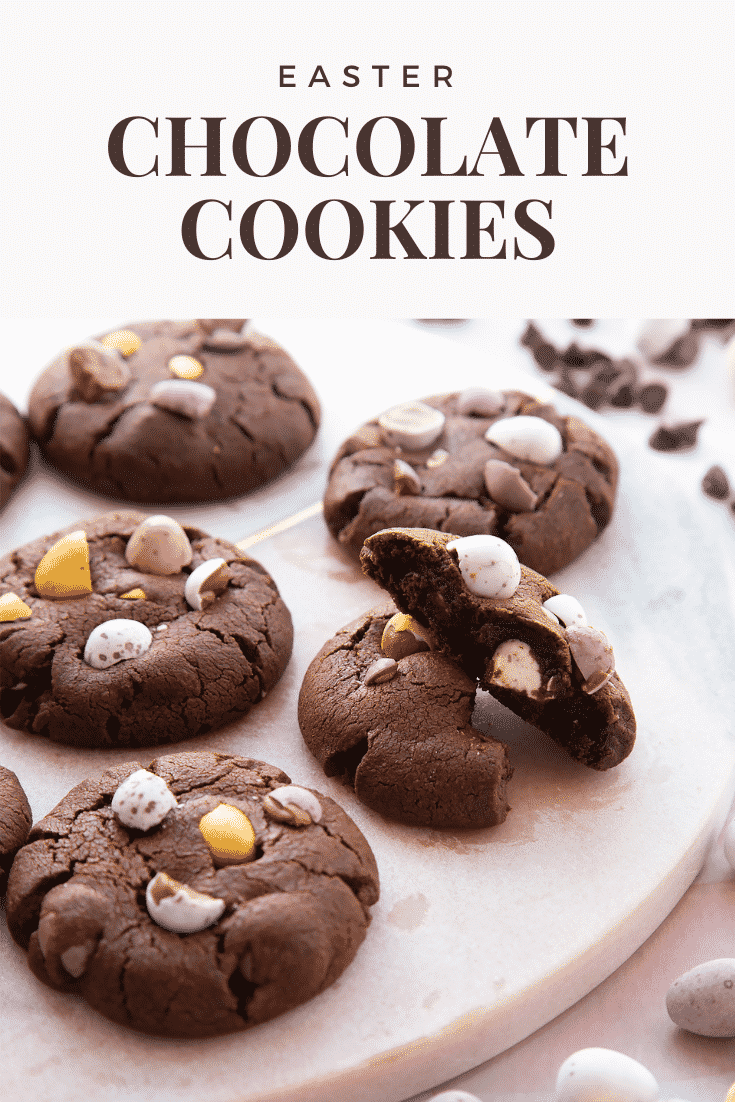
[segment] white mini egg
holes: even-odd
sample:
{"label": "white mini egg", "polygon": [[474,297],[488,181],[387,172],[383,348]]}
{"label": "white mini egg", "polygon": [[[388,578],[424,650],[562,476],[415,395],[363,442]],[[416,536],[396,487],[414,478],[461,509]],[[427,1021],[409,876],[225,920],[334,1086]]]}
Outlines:
{"label": "white mini egg", "polygon": [[207,416],[216,400],[216,391],[208,385],[188,380],[172,379],[162,381],[153,385],[150,392],[150,402],[158,407],[181,415],[193,420],[201,419]]}
{"label": "white mini egg", "polygon": [[563,453],[563,439],[554,425],[540,417],[520,415],[498,420],[491,425],[485,434],[485,439],[520,460],[546,465],[553,463]]}
{"label": "white mini egg", "polygon": [[149,883],[146,890],[146,906],[151,917],[160,927],[176,933],[193,933],[205,929],[219,920],[226,907],[225,901],[196,891],[188,886],[177,882],[166,874],[159,872]]}
{"label": "white mini egg", "polygon": [[667,1012],[675,1024],[688,1031],[702,1036],[728,1038],[735,1037],[735,958],[718,958],[697,966],[679,977],[670,987],[666,997]]}
{"label": "white mini egg", "polygon": [[383,432],[383,438],[388,446],[409,449],[420,449],[431,446],[441,435],[445,422],[444,413],[427,404],[419,401],[413,401],[393,407],[379,417],[378,422]]}
{"label": "white mini egg", "polygon": [[84,662],[97,669],[105,669],[125,660],[135,658],[148,651],[152,642],[152,635],[148,628],[143,624],[131,619],[112,619],[99,625],[90,633],[84,651]]}
{"label": "white mini egg", "polygon": [[566,626],[587,626],[588,622],[583,608],[577,599],[567,594],[558,594],[543,602],[543,608],[552,613]]}
{"label": "white mini egg", "polygon": [[512,547],[497,536],[478,534],[453,540],[446,545],[448,550],[455,550],[459,560],[459,568],[467,588],[476,595],[488,598],[509,598],[515,593],[521,578],[521,568],[517,557]]}
{"label": "white mini egg", "polygon": [[602,1048],[587,1048],[574,1053],[563,1063],[558,1073],[556,1085],[556,1102],[639,1102],[657,1102],[659,1095],[658,1085],[654,1077],[644,1066],[625,1054]]}

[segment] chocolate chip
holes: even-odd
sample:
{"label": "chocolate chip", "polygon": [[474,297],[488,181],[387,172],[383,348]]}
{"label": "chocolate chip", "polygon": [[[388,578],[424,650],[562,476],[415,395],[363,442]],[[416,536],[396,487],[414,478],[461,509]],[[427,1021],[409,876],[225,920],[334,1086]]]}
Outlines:
{"label": "chocolate chip", "polygon": [[664,354],[657,358],[655,362],[672,367],[686,367],[691,365],[697,357],[699,346],[697,336],[690,332],[676,340]]}
{"label": "chocolate chip", "polygon": [[536,362],[541,369],[548,371],[552,369],[557,358],[557,354],[554,346],[549,343],[542,343],[534,348],[533,352]]}
{"label": "chocolate chip", "polygon": [[592,380],[582,391],[580,397],[582,402],[590,408],[594,410],[603,405],[607,397],[607,388],[602,384]]}
{"label": "chocolate chip", "polygon": [[628,408],[632,406],[634,401],[634,394],[633,387],[628,383],[623,383],[616,389],[611,392],[609,399],[611,405],[617,408]]}
{"label": "chocolate chip", "polygon": [[562,371],[554,384],[556,388],[566,395],[577,398],[579,394],[579,390],[568,371]]}
{"label": "chocolate chip", "polygon": [[696,445],[698,431],[704,419],[688,422],[680,422],[669,426],[661,425],[654,433],[649,440],[649,445],[656,450],[668,452],[685,450]]}
{"label": "chocolate chip", "polygon": [[594,319],[571,319],[572,324],[580,328],[586,328],[591,327],[594,323]]}
{"label": "chocolate chip", "polygon": [[520,339],[521,345],[528,348],[533,349],[544,343],[542,335],[534,324],[529,322],[525,330]]}
{"label": "chocolate chip", "polygon": [[561,359],[570,367],[584,367],[587,362],[587,354],[573,342],[561,355]]}
{"label": "chocolate chip", "polygon": [[704,493],[713,498],[721,500],[728,498],[730,490],[729,482],[726,474],[723,468],[718,465],[713,465],[706,473],[703,478],[701,483]]}
{"label": "chocolate chip", "polygon": [[648,413],[656,413],[661,409],[665,402],[668,392],[665,385],[658,383],[653,383],[645,385],[641,388],[638,394],[638,401],[642,409]]}

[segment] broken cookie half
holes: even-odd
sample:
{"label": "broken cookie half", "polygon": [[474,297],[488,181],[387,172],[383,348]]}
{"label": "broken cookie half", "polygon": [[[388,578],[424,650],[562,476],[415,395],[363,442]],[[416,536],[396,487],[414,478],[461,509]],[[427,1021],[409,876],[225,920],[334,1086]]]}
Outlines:
{"label": "broken cookie half", "polygon": [[440,650],[457,661],[466,675],[527,722],[545,732],[577,760],[598,771],[617,766],[631,752],[635,738],[636,722],[628,692],[616,672],[612,649],[604,634],[587,623],[583,608],[571,595],[561,594],[545,577],[518,563],[512,548],[497,537],[480,535],[463,538],[429,529],[389,528],[367,538],[360,556],[364,572],[386,590],[403,613],[413,617],[431,632]]}
{"label": "broken cookie half", "polygon": [[506,785],[512,773],[505,744],[474,729],[471,723],[477,683],[465,674],[453,658],[436,650],[432,636],[414,620],[389,606],[368,611],[329,640],[313,660],[305,676],[299,697],[298,718],[304,739],[326,773],[351,785],[362,802],[388,818],[412,825],[448,828],[477,828],[499,825],[507,815]]}

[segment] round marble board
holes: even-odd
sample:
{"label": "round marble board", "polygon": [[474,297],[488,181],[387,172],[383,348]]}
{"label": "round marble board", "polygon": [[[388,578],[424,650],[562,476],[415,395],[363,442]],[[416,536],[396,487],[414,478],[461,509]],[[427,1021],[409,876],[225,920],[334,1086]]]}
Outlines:
{"label": "round marble board", "polygon": [[[330,538],[318,513],[258,543],[249,550],[273,573],[294,616],[295,654],[280,685],[245,720],[218,733],[171,747],[235,751],[280,765],[299,783],[320,789],[342,803],[376,851],[383,893],[357,960],[333,987],[303,1007],[247,1033],[200,1042],[153,1039],[116,1027],[73,998],[52,992],[34,979],[3,925],[0,937],[0,1028],[10,1086],[40,1102],[66,1102],[103,1093],[110,1102],[182,1102],[396,1102],[503,1051],[567,1008],[610,974],[647,938],[686,890],[731,801],[735,779],[735,753],[729,692],[735,676],[728,556],[712,533],[709,503],[686,490],[669,458],[642,452],[621,426],[584,411],[581,416],[611,439],[621,460],[622,479],[615,521],[583,558],[552,579],[558,587],[581,598],[591,622],[608,633],[638,717],[637,747],[621,767],[600,775],[572,761],[555,745],[482,695],[475,719],[509,744],[515,773],[508,790],[512,810],[503,826],[483,831],[447,832],[395,826],[360,805],[350,792],[323,776],[301,741],[295,716],[298,690],[309,660],[332,633],[382,597]],[[25,784],[37,819],[86,774],[132,757],[125,751],[91,752],[50,745],[2,726],[0,758]],[[383,356],[400,364],[408,353],[421,358],[423,386],[401,396],[433,393],[448,347],[442,341],[396,327],[377,326]],[[339,339],[326,345],[316,326],[291,336],[301,363],[323,392],[327,367],[337,379],[344,348]],[[462,354],[466,380],[499,385],[499,371]],[[73,491],[74,519],[112,506]],[[187,511],[192,521],[226,535],[206,509]],[[20,494],[49,494],[48,474]],[[391,403],[379,386],[367,415]],[[357,359],[371,354],[363,331],[354,351]],[[542,390],[537,381],[515,375],[512,383]],[[557,405],[571,411],[575,403],[556,396]]]}

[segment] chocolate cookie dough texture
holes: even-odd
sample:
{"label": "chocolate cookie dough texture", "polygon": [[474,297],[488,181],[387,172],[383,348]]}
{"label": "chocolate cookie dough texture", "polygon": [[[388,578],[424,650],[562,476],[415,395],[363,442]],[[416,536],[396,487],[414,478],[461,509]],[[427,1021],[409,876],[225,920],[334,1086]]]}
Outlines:
{"label": "chocolate cookie dough texture", "polygon": [[274,582],[259,563],[241,554],[235,546],[165,516],[123,512],[106,514],[33,542],[0,560],[0,715],[9,726],[77,746],[96,747],[155,745],[203,734],[245,715],[279,679],[289,659],[293,636],[291,618]]}
{"label": "chocolate cookie dough texture", "polygon": [[588,624],[582,605],[571,595],[562,594],[543,576],[518,563],[511,547],[494,537],[480,536],[463,537],[429,530],[395,528],[376,533],[366,541],[361,558],[364,571],[389,593],[401,611],[428,627],[438,647],[458,661],[465,674],[522,718],[550,736],[575,759],[599,771],[618,765],[633,748],[636,724],[629,696],[616,671],[612,648],[603,633]]}
{"label": "chocolate cookie dough texture", "polygon": [[[243,757],[215,751],[162,756],[143,768],[137,761],[118,765],[77,785],[33,830],[15,860],[7,890],[8,925],[13,938],[28,951],[28,964],[39,980],[60,991],[76,994],[114,1022],[148,1033],[176,1037],[206,1037],[249,1028],[307,1001],[333,983],[351,962],[365,936],[379,891],[376,863],[364,836],[330,798],[296,785],[278,768]],[[299,810],[296,818],[283,811],[290,807]]]}
{"label": "chocolate cookie dough texture", "polygon": [[6,505],[15,489],[25,473],[29,462],[29,432],[25,421],[17,409],[4,395],[0,394],[0,510]]}
{"label": "chocolate cookie dough texture", "polygon": [[423,527],[461,535],[493,534],[510,543],[522,563],[545,575],[559,570],[586,550],[608,523],[612,515],[619,469],[611,446],[578,419],[559,415],[553,407],[518,391],[495,391],[474,387],[464,391],[399,405],[361,427],[343,443],[332,465],[324,502],[324,516],[332,534],[357,556],[366,538],[386,527]]}
{"label": "chocolate cookie dough texture", "polygon": [[32,824],[32,813],[25,793],[15,773],[0,765],[0,896],[4,896],[9,871],[16,853],[26,841]]}
{"label": "chocolate cookie dough texture", "polygon": [[29,406],[30,427],[48,461],[73,480],[100,493],[143,503],[210,501],[243,494],[280,475],[309,447],[319,426],[320,406],[309,381],[281,347],[251,330],[241,318],[137,323],[68,349],[41,374],[32,391]]}
{"label": "chocolate cookie dough texture", "polygon": [[363,802],[386,817],[412,825],[439,827],[488,827],[502,822],[507,815],[506,785],[512,773],[505,745],[471,727],[476,685],[450,656],[437,652],[431,634],[411,617],[389,608],[371,610],[346,627],[323,647],[308,668],[300,693],[298,715],[303,738],[327,774],[350,784]]}

